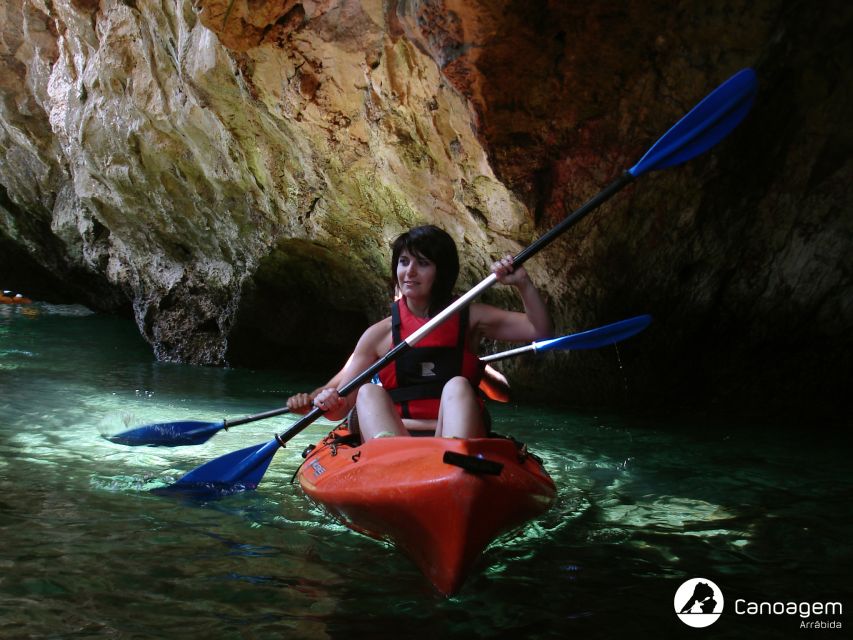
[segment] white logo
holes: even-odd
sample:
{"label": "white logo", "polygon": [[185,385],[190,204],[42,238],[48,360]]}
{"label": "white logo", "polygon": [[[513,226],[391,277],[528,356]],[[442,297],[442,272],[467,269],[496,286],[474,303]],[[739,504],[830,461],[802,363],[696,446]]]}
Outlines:
{"label": "white logo", "polygon": [[436,376],[436,374],[434,371],[435,363],[431,362],[421,362],[421,377]]}
{"label": "white logo", "polygon": [[683,583],[676,592],[674,599],[674,609],[680,620],[689,626],[697,628],[706,627],[716,622],[723,610],[724,601],[722,592],[714,582],[703,578],[693,578]]}

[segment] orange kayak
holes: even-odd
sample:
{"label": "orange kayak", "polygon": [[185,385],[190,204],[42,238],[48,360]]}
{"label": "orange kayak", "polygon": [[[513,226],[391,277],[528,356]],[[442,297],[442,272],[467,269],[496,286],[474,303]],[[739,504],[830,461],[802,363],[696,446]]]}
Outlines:
{"label": "orange kayak", "polygon": [[412,559],[440,593],[450,595],[457,591],[483,550],[500,534],[516,529],[549,509],[556,496],[555,484],[538,460],[513,440],[502,438],[474,439],[469,440],[423,437],[377,438],[359,446],[350,445],[349,431],[339,427],[312,449],[298,472],[299,481],[306,494],[349,528],[375,538],[390,541]]}
{"label": "orange kayak", "polygon": [[0,304],[28,304],[32,303],[32,300],[23,296],[19,294],[12,294],[12,292],[4,292],[0,294]]}

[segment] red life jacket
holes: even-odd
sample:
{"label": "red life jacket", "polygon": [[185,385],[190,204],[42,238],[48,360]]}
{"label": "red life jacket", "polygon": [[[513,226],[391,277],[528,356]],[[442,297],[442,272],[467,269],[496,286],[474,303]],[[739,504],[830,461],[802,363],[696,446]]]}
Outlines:
{"label": "red life jacket", "polygon": [[[449,318],[419,341],[416,345],[379,372],[379,378],[384,388],[388,390],[402,418],[438,419],[439,403],[443,387],[453,377],[463,375],[477,389],[485,367],[478,356],[468,349],[466,342],[469,315],[467,307]],[[410,311],[404,297],[393,303],[391,309],[393,346],[395,346],[428,322],[427,318],[419,318]]]}

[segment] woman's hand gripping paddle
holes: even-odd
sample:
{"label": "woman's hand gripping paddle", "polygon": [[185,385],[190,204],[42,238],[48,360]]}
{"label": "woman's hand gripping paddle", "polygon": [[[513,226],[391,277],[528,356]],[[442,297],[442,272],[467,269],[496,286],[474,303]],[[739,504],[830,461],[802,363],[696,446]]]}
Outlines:
{"label": "woman's hand gripping paddle", "polygon": [[[657,141],[634,166],[552,229],[514,257],[513,264],[519,266],[638,177],[652,171],[680,164],[711,148],[728,135],[744,118],[754,101],[757,85],[755,72],[745,68],[730,78],[707,96]],[[321,416],[324,411],[315,408],[273,440],[228,454],[200,466],[176,481],[170,489],[197,491],[201,488],[230,491],[256,488],[277,450]],[[413,346],[450,316],[455,313],[496,282],[495,273],[490,275],[339,390],[341,396],[348,395]]]}

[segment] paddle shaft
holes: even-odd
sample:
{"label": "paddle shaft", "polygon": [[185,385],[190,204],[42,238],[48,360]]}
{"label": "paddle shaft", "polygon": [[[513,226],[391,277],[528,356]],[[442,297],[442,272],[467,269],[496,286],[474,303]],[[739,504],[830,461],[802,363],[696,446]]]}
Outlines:
{"label": "paddle shaft", "polygon": [[233,420],[223,420],[223,428],[227,429],[231,427],[265,419],[285,414],[290,412],[289,406],[280,408],[259,413]]}
{"label": "paddle shaft", "polygon": [[494,362],[525,353],[536,350],[536,342],[528,345],[490,355],[481,357],[480,360],[485,363]]}
{"label": "paddle shaft", "polygon": [[542,236],[521,252],[513,260],[513,265],[519,265],[537,253],[565,231],[608,200],[622,189],[635,180],[635,176],[627,171],[576,210],[560,223]]}

